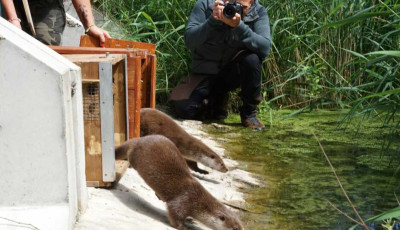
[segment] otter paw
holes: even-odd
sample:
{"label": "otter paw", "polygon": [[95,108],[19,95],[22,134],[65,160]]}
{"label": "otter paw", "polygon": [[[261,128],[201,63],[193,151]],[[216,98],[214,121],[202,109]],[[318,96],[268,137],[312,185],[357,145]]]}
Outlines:
{"label": "otter paw", "polygon": [[191,170],[192,170],[201,174],[209,174],[209,172],[201,169],[198,167],[197,162],[192,161],[188,160],[186,161],[188,166]]}
{"label": "otter paw", "polygon": [[197,170],[193,170],[201,174],[205,174],[205,175],[209,174],[209,172],[205,170],[203,170],[199,168]]}

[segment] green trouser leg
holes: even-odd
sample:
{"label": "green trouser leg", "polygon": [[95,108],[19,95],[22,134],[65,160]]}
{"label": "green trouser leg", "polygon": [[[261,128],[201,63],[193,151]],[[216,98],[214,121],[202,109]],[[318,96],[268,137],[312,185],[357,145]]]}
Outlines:
{"label": "green trouser leg", "polygon": [[[37,1],[33,0],[29,1],[30,9],[35,30],[36,34],[35,38],[43,43],[47,45],[61,45],[61,40],[62,34],[64,30],[66,22],[66,17],[64,8],[62,4],[58,1],[51,1],[47,0]],[[14,1],[18,15],[22,20],[21,24],[24,31],[31,35],[32,35],[27,22],[23,8],[22,1]]]}

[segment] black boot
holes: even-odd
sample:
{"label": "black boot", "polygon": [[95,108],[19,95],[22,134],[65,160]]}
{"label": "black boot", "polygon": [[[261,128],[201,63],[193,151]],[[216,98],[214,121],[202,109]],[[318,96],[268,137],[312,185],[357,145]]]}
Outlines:
{"label": "black boot", "polygon": [[222,95],[216,95],[214,99],[213,97],[212,108],[212,119],[221,120],[223,120],[227,118],[228,116],[228,105],[229,95],[230,94],[226,93]]}

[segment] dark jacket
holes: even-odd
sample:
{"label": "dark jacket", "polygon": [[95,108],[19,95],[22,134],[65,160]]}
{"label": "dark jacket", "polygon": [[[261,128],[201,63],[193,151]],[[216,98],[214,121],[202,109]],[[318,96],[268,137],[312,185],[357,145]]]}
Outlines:
{"label": "dark jacket", "polygon": [[191,13],[186,27],[185,36],[185,41],[186,45],[192,52],[192,59],[191,72],[197,74],[216,74],[241,50],[249,50],[257,54],[261,59],[267,56],[271,45],[270,36],[270,29],[269,20],[266,9],[255,0],[249,10],[247,15],[243,19],[237,27],[233,28],[220,21],[213,18],[212,14],[215,0],[198,0],[195,5]]}

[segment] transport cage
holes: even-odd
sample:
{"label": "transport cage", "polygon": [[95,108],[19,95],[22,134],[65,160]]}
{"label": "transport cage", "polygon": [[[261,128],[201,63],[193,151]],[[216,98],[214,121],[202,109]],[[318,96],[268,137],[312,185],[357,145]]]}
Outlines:
{"label": "transport cage", "polygon": [[[155,108],[156,76],[156,56],[155,54],[156,48],[155,44],[117,39],[107,39],[104,45],[105,48],[120,48],[137,49],[146,50],[147,52],[144,56],[143,54],[144,59],[142,61],[142,87],[141,85],[142,96],[141,103],[143,108]],[[83,47],[99,47],[99,41],[95,38],[91,37],[87,35],[81,35],[80,46]]]}
{"label": "transport cage", "polygon": [[115,161],[115,147],[128,140],[127,102],[127,76],[126,69],[127,62],[126,55],[120,54],[77,54],[73,55],[62,55],[72,62],[81,67],[84,127],[86,175],[87,186],[94,187],[111,187],[113,182],[117,181],[129,165],[128,161]]}
{"label": "transport cage", "polygon": [[[127,101],[128,109],[128,124],[129,132],[128,139],[140,136],[140,110],[142,106],[143,96],[150,95],[155,95],[155,74],[151,83],[151,87],[146,87],[146,93],[142,95],[142,86],[147,85],[142,82],[142,77],[145,70],[142,68],[147,68],[145,65],[147,62],[149,52],[145,49],[133,48],[111,48],[89,47],[75,47],[53,46],[49,47],[61,54],[102,54],[106,55],[107,53],[126,54],[127,58],[127,75],[128,97]],[[153,63],[151,67],[154,68],[151,73],[155,73],[155,58],[155,57],[151,59]],[[152,106],[154,106],[153,102]]]}

